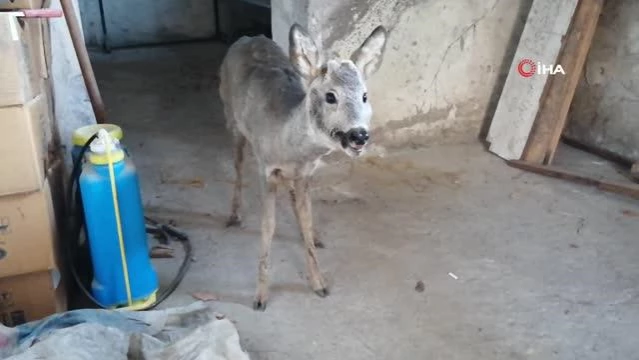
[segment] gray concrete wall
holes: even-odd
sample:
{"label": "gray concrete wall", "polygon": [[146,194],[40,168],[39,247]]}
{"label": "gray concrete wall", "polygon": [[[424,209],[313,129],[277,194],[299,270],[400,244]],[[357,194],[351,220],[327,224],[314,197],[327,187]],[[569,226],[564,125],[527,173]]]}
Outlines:
{"label": "gray concrete wall", "polygon": [[310,31],[321,39],[324,49],[336,51],[347,57],[377,25],[382,24],[392,31],[382,66],[369,82],[369,95],[374,108],[374,123],[377,139],[388,144],[417,144],[471,140],[476,141],[486,115],[492,111],[509,67],[532,0],[332,0],[273,0],[273,38],[285,48],[288,46],[287,34],[289,26],[295,21],[308,27]]}
{"label": "gray concrete wall", "polygon": [[[71,169],[70,153],[72,146],[71,138],[73,130],[86,125],[95,124],[95,118],[81,72],[77,58],[66,23],[64,18],[49,19],[49,26],[51,37],[51,54],[50,75],[53,92],[54,106],[54,115],[61,142],[65,152],[65,163],[67,170]],[[56,9],[61,9],[60,0],[51,0],[50,7]],[[74,7],[79,18],[78,2],[74,0]]]}
{"label": "gray concrete wall", "polygon": [[[128,46],[140,44],[169,42],[212,37],[215,33],[214,5],[212,0],[190,0],[186,1],[166,0],[145,0],[123,1],[103,0],[109,44],[113,46]],[[99,46],[103,45],[103,40],[98,0],[80,0],[80,4],[85,32],[86,43],[90,46]]]}
{"label": "gray concrete wall", "polygon": [[102,47],[104,39],[102,35],[101,24],[99,9],[99,4],[97,0],[78,0],[79,9],[82,19],[82,25],[84,34],[85,42],[89,47]]}
{"label": "gray concrete wall", "polygon": [[606,149],[635,160],[639,160],[639,21],[639,2],[632,0],[619,0],[606,2],[586,64],[585,69],[572,105],[566,133],[589,144]]}
{"label": "gray concrete wall", "polygon": [[271,31],[271,23],[270,0],[246,0],[242,1],[236,0],[218,0],[218,10],[220,13],[219,19],[220,23],[220,31],[224,41],[231,43],[243,35],[249,35],[251,36],[261,34],[269,35]]}

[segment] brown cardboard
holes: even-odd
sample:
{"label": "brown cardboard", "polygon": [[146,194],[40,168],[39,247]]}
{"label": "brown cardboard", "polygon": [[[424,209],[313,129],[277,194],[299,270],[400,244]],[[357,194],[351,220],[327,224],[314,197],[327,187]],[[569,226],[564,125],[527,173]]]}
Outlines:
{"label": "brown cardboard", "polygon": [[65,222],[68,221],[67,212],[67,200],[66,195],[67,177],[67,173],[63,163],[63,159],[60,157],[56,158],[52,158],[52,166],[48,168],[46,177],[50,192],[50,196],[53,214],[49,217],[53,220],[53,229],[54,233],[52,238],[53,244],[53,253],[55,266],[65,277],[69,270],[67,262],[65,258],[66,252],[60,247],[64,245],[60,242],[61,236],[61,232],[65,227]]}
{"label": "brown cardboard", "polygon": [[67,310],[67,304],[66,289],[63,282],[56,270],[48,271],[39,272],[21,275],[0,279],[0,321],[3,325],[11,327],[32,321],[40,320],[48,316],[58,312],[62,312]]}
{"label": "brown cardboard", "polygon": [[5,277],[52,269],[56,267],[57,253],[57,235],[56,220],[50,186],[47,180],[43,189],[36,192],[0,197],[0,277]]}
{"label": "brown cardboard", "polygon": [[0,2],[0,9],[33,9],[42,8],[44,3],[43,0],[4,0]]}
{"label": "brown cardboard", "polygon": [[42,19],[19,19],[9,13],[0,12],[0,61],[0,107],[24,104],[35,97],[41,92],[43,73],[46,68],[44,48]]}
{"label": "brown cardboard", "polygon": [[0,143],[0,169],[4,169],[3,174],[0,178],[0,196],[29,192],[41,189],[44,183],[44,172],[47,153],[46,149],[51,136],[51,122],[49,118],[49,110],[45,95],[40,95],[25,105],[0,108],[0,133],[2,137]]}

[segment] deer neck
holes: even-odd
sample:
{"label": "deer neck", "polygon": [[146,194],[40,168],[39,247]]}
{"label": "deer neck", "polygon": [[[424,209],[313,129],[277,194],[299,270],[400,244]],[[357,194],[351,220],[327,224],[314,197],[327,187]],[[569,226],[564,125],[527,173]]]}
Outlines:
{"label": "deer neck", "polygon": [[311,111],[310,96],[307,94],[299,105],[295,107],[291,113],[291,119],[287,124],[284,131],[285,135],[284,141],[295,150],[300,157],[309,161],[313,161],[330,152],[333,148],[329,136],[318,127],[317,121]]}

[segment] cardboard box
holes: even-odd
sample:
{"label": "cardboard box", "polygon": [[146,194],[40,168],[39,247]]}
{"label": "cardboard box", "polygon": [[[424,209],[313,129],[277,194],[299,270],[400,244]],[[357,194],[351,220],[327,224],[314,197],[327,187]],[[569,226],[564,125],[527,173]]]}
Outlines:
{"label": "cardboard box", "polygon": [[42,8],[44,4],[44,0],[0,0],[0,9],[35,9]]}
{"label": "cardboard box", "polygon": [[58,236],[51,190],[48,179],[43,189],[36,192],[0,197],[0,277],[6,277],[57,268],[58,254],[57,250]]}
{"label": "cardboard box", "polygon": [[21,275],[0,279],[0,321],[3,325],[11,327],[23,324],[27,322],[39,320],[55,313],[62,312],[67,310],[67,300],[65,284],[64,283],[56,270],[48,271],[39,272]]}
{"label": "cardboard box", "polygon": [[0,196],[29,192],[41,189],[44,183],[44,170],[46,165],[47,149],[51,136],[51,130],[52,124],[49,117],[49,110],[46,97],[41,95],[24,105],[0,108],[0,133],[2,137],[0,144],[0,169],[5,169],[0,177]]}
{"label": "cardboard box", "polygon": [[36,97],[41,92],[43,73],[46,68],[44,47],[43,19],[20,19],[8,13],[0,12],[0,61],[0,107],[21,105]]}
{"label": "cardboard box", "polygon": [[52,166],[47,170],[46,179],[49,188],[53,214],[50,217],[52,221],[54,234],[52,238],[53,246],[53,253],[55,268],[62,273],[63,278],[68,277],[69,267],[69,260],[67,258],[68,254],[63,246],[67,244],[62,242],[71,240],[66,239],[62,233],[66,227],[66,222],[68,221],[66,189],[68,183],[67,178],[68,174],[65,169],[63,159],[54,157]]}

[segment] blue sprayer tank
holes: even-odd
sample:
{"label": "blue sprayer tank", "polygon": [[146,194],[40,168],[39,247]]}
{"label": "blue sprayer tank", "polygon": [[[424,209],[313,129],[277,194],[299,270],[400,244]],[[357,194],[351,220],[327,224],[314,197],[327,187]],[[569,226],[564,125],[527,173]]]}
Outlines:
{"label": "blue sprayer tank", "polygon": [[[80,189],[85,220],[85,224],[94,271],[92,286],[93,297],[106,307],[122,307],[135,308],[136,305],[151,303],[155,300],[158,287],[158,278],[150,259],[138,176],[135,166],[119,145],[118,141],[109,135],[106,130],[101,129],[86,155],[86,159],[79,180]],[[115,184],[116,200],[112,189],[112,179]]]}

